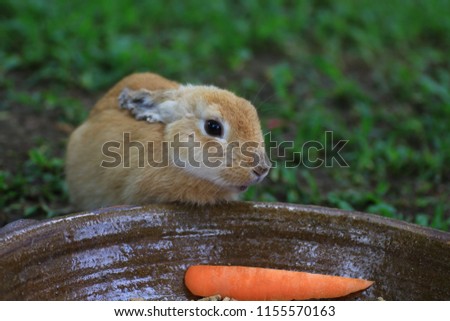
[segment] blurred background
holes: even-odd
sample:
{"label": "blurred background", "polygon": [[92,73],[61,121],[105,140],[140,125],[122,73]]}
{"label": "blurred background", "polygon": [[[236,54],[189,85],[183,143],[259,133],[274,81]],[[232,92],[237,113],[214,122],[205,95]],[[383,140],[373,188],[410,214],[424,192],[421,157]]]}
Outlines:
{"label": "blurred background", "polygon": [[[64,178],[64,160],[65,146],[69,133],[85,119],[92,105],[112,85],[127,74],[139,71],[152,71],[180,82],[212,84],[229,89],[253,102],[260,112],[264,132],[270,132],[275,141],[294,141],[298,152],[304,142],[313,140],[325,144],[325,131],[333,131],[335,143],[341,139],[349,141],[340,152],[350,167],[289,168],[277,165],[263,184],[253,187],[243,196],[243,200],[292,202],[357,210],[400,219],[448,231],[450,224],[450,57],[450,1],[441,0],[405,1],[400,0],[378,1],[255,1],[150,1],[59,1],[1,0],[0,5],[0,226],[19,218],[38,218],[70,213]],[[322,150],[312,157],[326,157]]]}

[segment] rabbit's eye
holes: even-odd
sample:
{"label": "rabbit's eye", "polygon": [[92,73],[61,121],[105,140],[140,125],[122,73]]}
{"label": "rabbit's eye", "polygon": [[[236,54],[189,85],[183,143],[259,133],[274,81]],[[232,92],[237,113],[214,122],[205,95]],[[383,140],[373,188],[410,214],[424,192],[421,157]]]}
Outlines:
{"label": "rabbit's eye", "polygon": [[207,120],[205,123],[205,130],[208,135],[215,137],[221,137],[223,134],[223,127],[221,123],[217,121],[213,120]]}

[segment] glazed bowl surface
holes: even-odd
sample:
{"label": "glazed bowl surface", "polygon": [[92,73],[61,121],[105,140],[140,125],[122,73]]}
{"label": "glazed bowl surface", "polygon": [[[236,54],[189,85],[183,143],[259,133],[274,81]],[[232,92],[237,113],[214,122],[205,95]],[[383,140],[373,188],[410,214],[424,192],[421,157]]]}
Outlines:
{"label": "glazed bowl surface", "polygon": [[0,229],[0,300],[129,300],[138,298],[148,300],[186,300],[195,299],[184,286],[183,279],[186,270],[190,265],[204,264],[258,266],[369,279],[376,282],[367,290],[344,299],[373,300],[450,300],[450,233],[440,231],[373,215],[319,207],[277,203],[255,203],[240,202],[211,207],[189,207],[178,205],[154,205],[143,207],[113,207],[41,221],[26,220],[15,222]]}

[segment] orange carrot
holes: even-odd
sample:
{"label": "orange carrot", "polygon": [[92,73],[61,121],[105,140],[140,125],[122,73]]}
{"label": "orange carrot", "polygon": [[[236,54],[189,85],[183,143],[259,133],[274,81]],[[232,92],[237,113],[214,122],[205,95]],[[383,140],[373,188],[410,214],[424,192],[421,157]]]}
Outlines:
{"label": "orange carrot", "polygon": [[361,279],[343,277],[282,270],[253,267],[235,266],[221,266],[200,265],[188,267],[185,277],[185,283],[188,289],[195,295],[205,297],[219,294],[223,297],[229,297],[238,300],[299,300],[312,299],[335,298],[347,295],[351,293],[363,290],[371,286],[373,282]]}

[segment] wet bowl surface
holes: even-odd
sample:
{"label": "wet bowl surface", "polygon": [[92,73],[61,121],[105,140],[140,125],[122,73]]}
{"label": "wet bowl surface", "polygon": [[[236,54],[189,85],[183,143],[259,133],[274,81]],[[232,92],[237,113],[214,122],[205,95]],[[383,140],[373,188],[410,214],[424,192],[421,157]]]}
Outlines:
{"label": "wet bowl surface", "polygon": [[127,300],[137,298],[152,300],[184,300],[195,299],[184,286],[183,279],[187,266],[199,264],[224,264],[268,267],[369,279],[376,283],[367,290],[350,296],[345,299],[375,300],[380,297],[386,300],[450,300],[450,234],[372,215],[311,206],[274,203],[233,203],[214,207],[188,207],[177,205],[155,205],[144,207],[115,207],[38,222],[26,221],[17,222],[0,230],[0,300]]}

